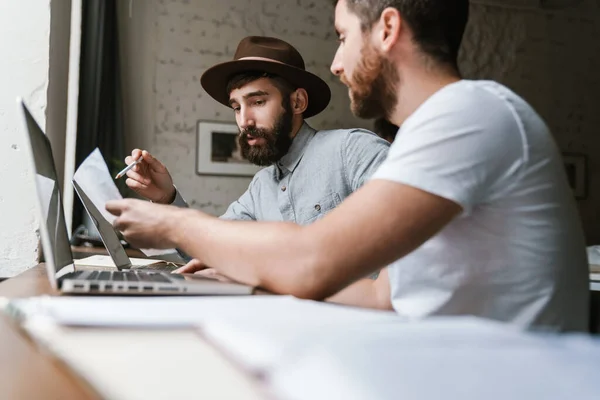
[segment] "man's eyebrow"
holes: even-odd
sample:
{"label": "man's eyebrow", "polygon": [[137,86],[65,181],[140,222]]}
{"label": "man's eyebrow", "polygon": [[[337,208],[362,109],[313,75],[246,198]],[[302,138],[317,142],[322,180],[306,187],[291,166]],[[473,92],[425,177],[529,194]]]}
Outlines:
{"label": "man's eyebrow", "polygon": [[[260,90],[258,90],[256,91],[245,94],[245,95],[241,97],[246,100],[253,97],[266,96],[270,95],[269,94],[268,92]],[[230,107],[234,102],[237,102],[237,100],[233,98],[230,98],[229,103]]]}
{"label": "man's eyebrow", "polygon": [[243,96],[244,99],[248,99],[252,97],[265,96],[269,95],[269,93],[265,91],[259,90],[257,91],[251,92]]}

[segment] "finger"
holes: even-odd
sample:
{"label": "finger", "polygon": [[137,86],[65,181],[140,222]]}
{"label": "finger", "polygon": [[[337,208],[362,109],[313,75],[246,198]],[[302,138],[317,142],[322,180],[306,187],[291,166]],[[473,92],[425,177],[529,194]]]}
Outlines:
{"label": "finger", "polygon": [[131,170],[126,173],[127,177],[142,184],[147,186],[151,184],[153,182],[150,178],[143,175],[137,172]]}
{"label": "finger", "polygon": [[130,188],[134,190],[144,190],[148,188],[148,186],[136,180],[129,178],[126,181],[126,185]]}
{"label": "finger", "polygon": [[191,273],[195,272],[195,267],[188,264],[187,264],[184,266],[174,270],[172,273],[180,274],[185,273]]}
{"label": "finger", "polygon": [[131,155],[132,161],[132,163],[134,159],[135,160],[140,159],[138,158],[142,156],[142,150],[137,148],[133,150],[132,151]]}
{"label": "finger", "polygon": [[[127,156],[124,160],[126,165],[129,165],[136,161],[140,157],[136,158],[132,156]],[[142,162],[140,163],[143,163],[143,159]]]}
{"label": "finger", "polygon": [[210,268],[209,268],[202,270],[195,273],[197,275],[217,280],[224,282],[231,282],[231,279],[227,278],[227,277],[219,273],[214,269]]}
{"label": "finger", "polygon": [[107,201],[105,205],[105,209],[109,212],[114,215],[119,216],[125,211],[128,209],[130,200],[124,199],[122,200],[111,200]]}
{"label": "finger", "polygon": [[208,277],[212,277],[218,275],[216,271],[212,268],[204,268],[206,269],[199,270],[195,272],[195,274],[204,276]]}
{"label": "finger", "polygon": [[135,161],[135,159],[131,156],[127,156],[124,161],[125,161],[126,166],[127,165],[129,165]]}
{"label": "finger", "polygon": [[144,160],[153,171],[161,173],[165,173],[167,170],[165,166],[158,160],[151,155],[148,151],[144,150],[142,153]]}
{"label": "finger", "polygon": [[193,273],[197,271],[199,271],[206,268],[206,267],[202,262],[197,259],[192,259],[192,260],[182,267],[179,268],[173,271],[173,273]]}
{"label": "finger", "polygon": [[127,240],[127,236],[125,231],[125,227],[121,217],[117,217],[113,222],[113,228],[117,230],[118,231],[120,231],[124,239]]}

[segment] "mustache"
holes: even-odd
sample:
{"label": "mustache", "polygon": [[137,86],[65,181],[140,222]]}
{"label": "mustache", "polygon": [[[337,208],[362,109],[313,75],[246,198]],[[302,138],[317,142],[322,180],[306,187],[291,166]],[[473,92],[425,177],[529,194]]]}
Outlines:
{"label": "mustache", "polygon": [[339,78],[342,83],[343,85],[344,83],[344,85],[349,87],[349,81],[344,73],[342,73]]}
{"label": "mustache", "polygon": [[245,140],[248,136],[252,136],[254,138],[265,138],[269,136],[269,133],[267,129],[258,128],[254,127],[250,127],[242,130],[241,128],[239,131],[239,136]]}

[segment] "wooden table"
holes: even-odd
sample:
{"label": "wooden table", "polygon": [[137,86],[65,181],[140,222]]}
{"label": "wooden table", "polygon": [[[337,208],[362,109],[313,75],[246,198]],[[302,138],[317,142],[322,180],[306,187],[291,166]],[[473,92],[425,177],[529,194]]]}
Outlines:
{"label": "wooden table", "polygon": [[[9,399],[99,399],[93,389],[76,378],[67,367],[43,352],[23,334],[15,323],[2,313],[0,320],[0,398]],[[0,296],[10,298],[25,297],[44,294],[56,294],[50,286],[43,263],[16,277],[0,283]]]}
{"label": "wooden table", "polygon": [[[101,398],[97,391],[74,373],[64,364],[36,345],[14,321],[0,312],[0,399],[97,399]],[[213,398],[218,397],[264,399],[271,397],[265,393],[263,385],[229,360],[221,353],[217,352],[210,358],[202,355],[193,359],[192,369],[200,373],[191,380],[189,374],[182,378],[193,383],[190,395],[200,398]],[[46,294],[58,295],[50,286],[44,265],[40,264],[16,277],[0,283],[0,297],[17,298]],[[243,388],[242,397],[238,393],[232,396],[231,391],[220,389],[230,387]],[[198,346],[208,348],[213,347],[202,337],[198,335]],[[215,366],[225,364],[218,374],[212,371]],[[176,376],[164,377],[168,383],[178,380]],[[119,335],[116,331],[106,331],[108,335]],[[139,333],[153,335],[152,331],[142,331]],[[143,385],[143,378],[134,382]],[[210,383],[217,380],[220,382],[220,386]],[[168,358],[157,362],[169,362]],[[81,331],[87,328],[76,328]]]}

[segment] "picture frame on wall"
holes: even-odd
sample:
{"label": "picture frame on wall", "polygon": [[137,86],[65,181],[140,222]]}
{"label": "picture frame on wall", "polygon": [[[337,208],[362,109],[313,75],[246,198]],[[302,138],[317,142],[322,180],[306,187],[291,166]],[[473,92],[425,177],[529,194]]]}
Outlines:
{"label": "picture frame on wall", "polygon": [[572,153],[563,153],[563,161],[568,182],[576,199],[585,199],[587,195],[587,185],[586,156],[582,154]]}
{"label": "picture frame on wall", "polygon": [[196,174],[201,175],[232,176],[253,176],[262,168],[251,163],[243,158],[238,143],[238,135],[239,131],[237,125],[232,123],[214,121],[198,120],[197,125]]}

